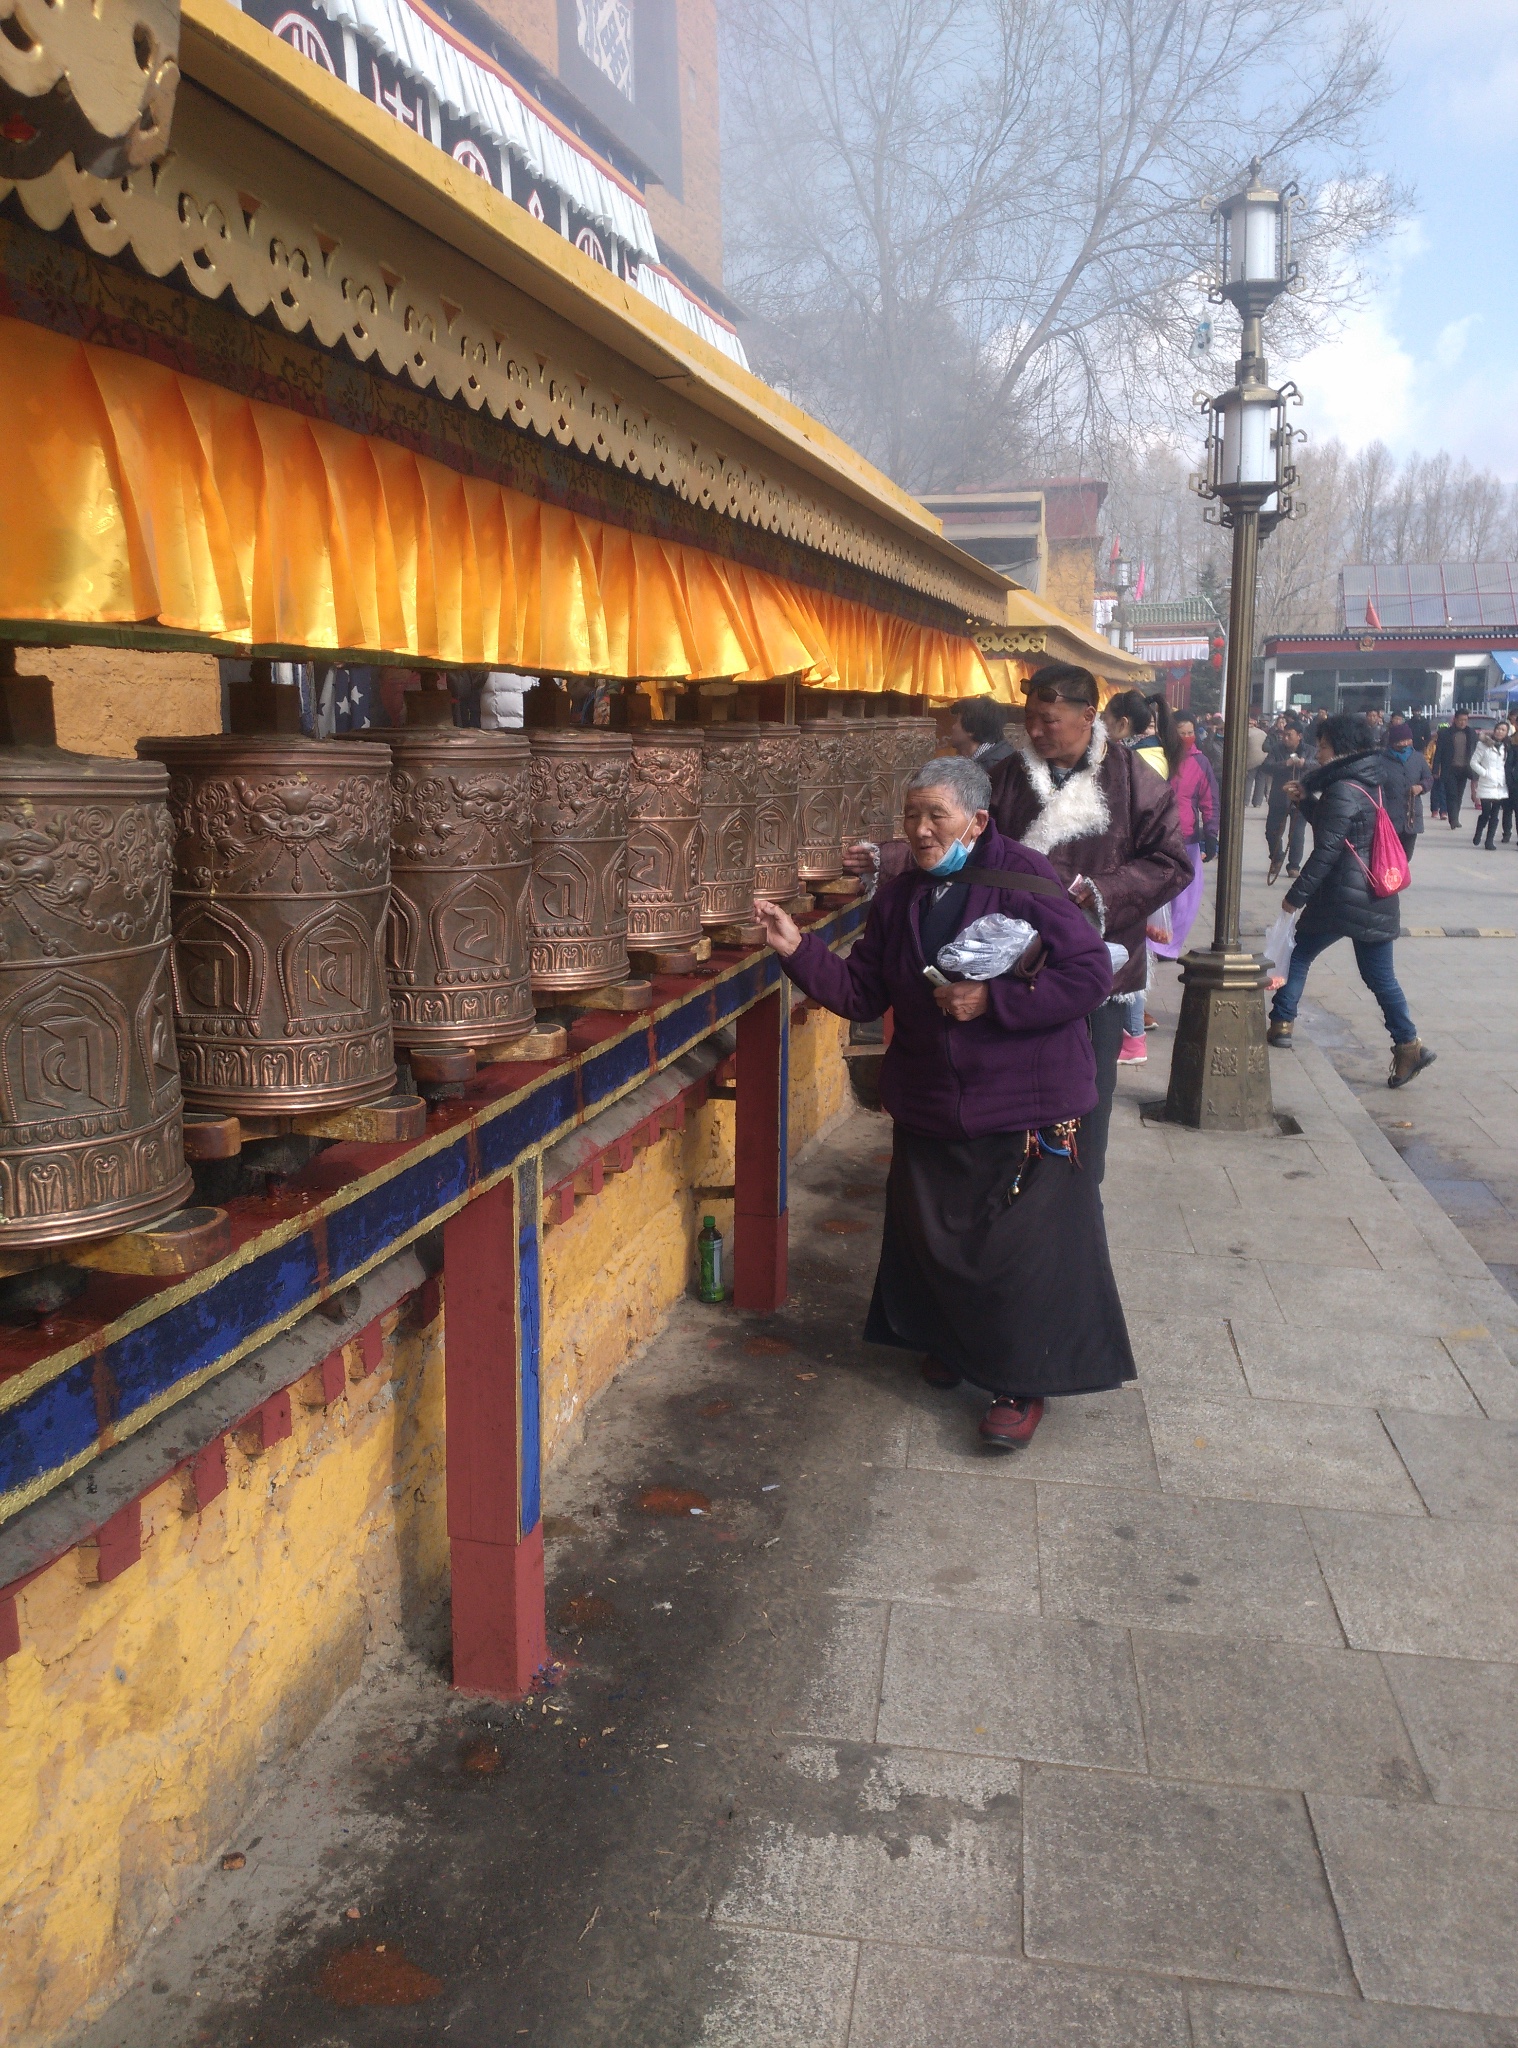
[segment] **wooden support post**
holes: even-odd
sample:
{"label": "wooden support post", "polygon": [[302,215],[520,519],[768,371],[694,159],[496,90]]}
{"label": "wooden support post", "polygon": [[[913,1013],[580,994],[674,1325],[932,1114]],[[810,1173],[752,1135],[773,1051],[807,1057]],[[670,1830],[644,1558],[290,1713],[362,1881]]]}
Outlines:
{"label": "wooden support post", "polygon": [[784,983],[737,1018],[738,1085],[735,1116],[734,1305],[743,1310],[767,1314],[783,1306],[787,1293],[787,1160],[788,1138],[789,992]]}
{"label": "wooden support post", "polygon": [[518,1174],[475,1198],[444,1224],[444,1268],[447,1495],[452,1575],[453,1684],[461,1690],[503,1698],[524,1695],[547,1657],[538,1463],[538,1185],[536,1161],[523,1162]]}

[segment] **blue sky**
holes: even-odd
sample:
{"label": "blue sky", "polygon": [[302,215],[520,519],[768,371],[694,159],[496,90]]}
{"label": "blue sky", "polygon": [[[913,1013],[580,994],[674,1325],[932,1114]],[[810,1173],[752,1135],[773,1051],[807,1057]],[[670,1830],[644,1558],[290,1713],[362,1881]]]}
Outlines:
{"label": "blue sky", "polygon": [[1382,159],[1417,188],[1417,215],[1377,261],[1374,290],[1347,319],[1339,336],[1295,363],[1272,363],[1279,374],[1294,376],[1306,395],[1302,420],[1316,440],[1336,433],[1354,447],[1381,437],[1400,455],[1442,447],[1518,482],[1518,0],[1392,0],[1387,10],[1397,91],[1381,116]]}

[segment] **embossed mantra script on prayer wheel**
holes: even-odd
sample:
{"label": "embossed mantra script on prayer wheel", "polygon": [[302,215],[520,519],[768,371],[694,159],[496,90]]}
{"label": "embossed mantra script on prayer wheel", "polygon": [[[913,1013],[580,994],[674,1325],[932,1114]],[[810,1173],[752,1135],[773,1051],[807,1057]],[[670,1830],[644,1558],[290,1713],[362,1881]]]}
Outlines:
{"label": "embossed mantra script on prayer wheel", "polygon": [[423,1051],[501,1043],[532,1028],[535,1014],[529,982],[527,926],[531,859],[531,757],[527,738],[520,732],[483,732],[441,726],[397,730],[373,736],[387,740],[392,754],[391,888],[387,954],[391,1009],[396,1043]]}
{"label": "embossed mantra script on prayer wheel", "polygon": [[802,735],[796,726],[767,723],[760,726],[757,763],[755,894],[782,902],[796,894],[799,887],[798,863],[799,787]]}
{"label": "embossed mantra script on prayer wheel", "polygon": [[175,1018],[185,1098],[193,1107],[252,1116],[314,1113],[351,1107],[385,1097],[395,1089],[393,1042],[383,960],[389,884],[391,754],[385,744],[350,745],[273,733],[144,739],[137,752],[170,770],[169,805],[175,828],[173,899]]}
{"label": "embossed mantra script on prayer wheel", "polygon": [[746,924],[753,916],[752,905],[755,888],[755,824],[760,726],[756,723],[739,722],[706,726],[702,782],[701,918],[703,925]]}
{"label": "embossed mantra script on prayer wheel", "polygon": [[632,736],[627,861],[627,909],[629,942],[644,949],[670,949],[689,945],[701,937],[700,867],[701,783],[705,728],[664,723],[639,728]]}
{"label": "embossed mantra script on prayer wheel", "polygon": [[0,1241],[3,1251],[100,1237],[153,1223],[181,1206],[193,1186],[184,1158],[181,1089],[175,1051],[169,954],[171,839],[166,774],[157,764],[87,757],[40,745],[0,745]]}
{"label": "embossed mantra script on prayer wheel", "polygon": [[848,845],[868,836],[865,831],[865,793],[870,780],[874,751],[865,720],[849,718],[842,721],[840,822],[843,845]]}
{"label": "embossed mantra script on prayer wheel", "polygon": [[841,720],[819,720],[800,726],[800,769],[798,787],[798,878],[803,885],[834,880],[843,875],[842,760],[844,729]]}
{"label": "embossed mantra script on prayer wheel", "polygon": [[898,814],[893,807],[894,781],[896,771],[900,720],[887,716],[863,721],[865,775],[860,796],[860,838],[879,844],[896,835]]}
{"label": "embossed mantra script on prayer wheel", "polygon": [[627,735],[586,729],[534,729],[529,734],[532,762],[532,871],[529,932],[531,986],[546,993],[581,991],[623,981],[628,975],[626,862],[632,741]]}

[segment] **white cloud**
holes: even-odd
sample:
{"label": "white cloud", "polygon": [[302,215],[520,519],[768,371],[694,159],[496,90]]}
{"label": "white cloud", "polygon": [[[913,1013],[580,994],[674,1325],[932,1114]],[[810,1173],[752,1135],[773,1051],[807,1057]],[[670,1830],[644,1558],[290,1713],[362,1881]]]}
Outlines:
{"label": "white cloud", "polygon": [[1457,366],[1465,352],[1471,329],[1480,316],[1476,314],[1469,314],[1449,322],[1440,329],[1434,346],[1434,360],[1441,369],[1451,370]]}
{"label": "white cloud", "polygon": [[1392,330],[1384,297],[1379,296],[1349,316],[1338,338],[1311,351],[1291,371],[1304,396],[1303,420],[1317,441],[1337,436],[1354,449],[1380,439],[1394,446],[1406,440],[1414,421],[1417,369],[1414,358]]}

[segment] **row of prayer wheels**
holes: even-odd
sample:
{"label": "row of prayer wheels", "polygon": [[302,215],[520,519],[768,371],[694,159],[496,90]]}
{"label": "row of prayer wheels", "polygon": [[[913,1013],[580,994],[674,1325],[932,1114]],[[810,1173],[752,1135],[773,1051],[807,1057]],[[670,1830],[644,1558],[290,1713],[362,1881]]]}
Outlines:
{"label": "row of prayer wheels", "polygon": [[894,718],[486,732],[430,724],[319,741],[277,732],[141,740],[136,763],[66,755],[51,744],[51,713],[30,720],[24,678],[3,689],[9,725],[0,765],[0,1249],[52,1246],[146,1226],[181,1205],[191,1189],[183,1151],[183,1109],[255,1118],[340,1112],[382,1099],[396,1088],[395,1052],[499,1047],[533,1028],[536,1004],[627,980],[630,953],[688,949],[705,929],[749,921],[755,893],[783,900],[842,875],[844,845],[896,832],[906,778],[933,750],[931,719]]}

